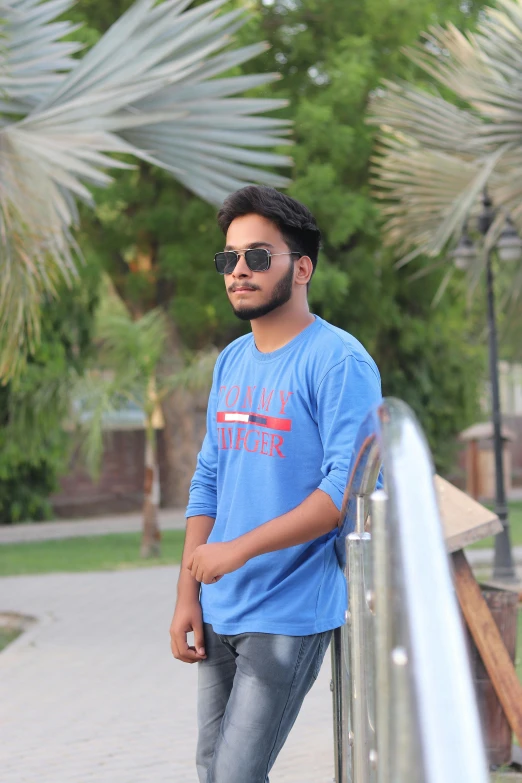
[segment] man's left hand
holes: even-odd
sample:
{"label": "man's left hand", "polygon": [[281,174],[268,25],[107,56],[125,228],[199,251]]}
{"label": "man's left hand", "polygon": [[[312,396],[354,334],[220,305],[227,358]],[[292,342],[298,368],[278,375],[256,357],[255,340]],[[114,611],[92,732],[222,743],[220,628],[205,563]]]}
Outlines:
{"label": "man's left hand", "polygon": [[209,584],[217,582],[222,576],[238,569],[246,562],[246,558],[242,554],[236,541],[229,542],[204,544],[197,547],[186,565],[196,580],[205,584]]}

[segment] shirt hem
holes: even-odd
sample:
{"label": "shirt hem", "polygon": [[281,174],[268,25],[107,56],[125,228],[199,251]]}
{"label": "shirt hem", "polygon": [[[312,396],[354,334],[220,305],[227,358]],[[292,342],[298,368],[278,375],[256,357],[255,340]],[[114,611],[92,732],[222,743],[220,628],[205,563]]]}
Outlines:
{"label": "shirt hem", "polygon": [[262,633],[293,636],[299,636],[310,635],[320,633],[340,627],[345,621],[344,614],[334,618],[329,618],[313,623],[280,623],[268,621],[248,620],[233,623],[221,622],[217,619],[211,617],[210,615],[204,614],[204,622],[212,625],[214,632],[223,635],[235,635],[245,633]]}

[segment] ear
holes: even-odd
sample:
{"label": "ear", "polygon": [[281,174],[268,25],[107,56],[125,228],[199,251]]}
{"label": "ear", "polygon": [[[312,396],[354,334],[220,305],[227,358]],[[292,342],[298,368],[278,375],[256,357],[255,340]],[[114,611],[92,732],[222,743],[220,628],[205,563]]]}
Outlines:
{"label": "ear", "polygon": [[309,256],[301,256],[295,263],[294,278],[294,282],[300,285],[307,285],[313,273],[313,265]]}

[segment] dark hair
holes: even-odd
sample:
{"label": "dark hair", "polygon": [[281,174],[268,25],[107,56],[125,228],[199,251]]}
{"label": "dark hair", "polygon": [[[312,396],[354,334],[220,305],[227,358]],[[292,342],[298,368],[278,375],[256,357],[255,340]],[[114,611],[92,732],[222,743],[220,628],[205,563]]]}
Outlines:
{"label": "dark hair", "polygon": [[230,225],[235,218],[249,214],[256,214],[266,218],[271,221],[277,226],[290,250],[310,257],[315,272],[320,245],[321,235],[314,217],[305,205],[271,187],[263,186],[249,185],[233,193],[227,197],[219,211],[217,218],[219,226],[225,235]]}

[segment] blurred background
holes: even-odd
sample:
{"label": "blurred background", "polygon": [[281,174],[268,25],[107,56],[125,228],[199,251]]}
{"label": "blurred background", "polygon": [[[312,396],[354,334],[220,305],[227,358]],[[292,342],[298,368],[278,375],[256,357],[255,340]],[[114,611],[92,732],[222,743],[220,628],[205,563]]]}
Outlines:
{"label": "blurred background", "polygon": [[[465,487],[465,461],[457,435],[469,426],[489,418],[488,370],[486,340],[486,301],[481,287],[470,297],[466,277],[455,273],[437,304],[433,302],[451,261],[447,249],[441,253],[443,263],[421,278],[414,275],[434,263],[422,254],[401,269],[394,267],[402,253],[386,239],[377,200],[372,198],[372,161],[379,129],[368,123],[372,99],[384,90],[382,79],[404,80],[432,97],[442,88],[405,52],[431,25],[453,23],[461,30],[473,30],[483,10],[481,3],[435,2],[352,2],[348,1],[228,2],[225,9],[243,8],[249,13],[245,25],[234,34],[235,46],[267,41],[271,48],[227,72],[226,76],[277,72],[282,78],[246,93],[256,98],[283,98],[288,104],[270,115],[293,123],[288,132],[294,146],[279,149],[294,160],[283,172],[291,180],[286,191],[313,210],[323,233],[323,251],[310,293],[311,310],[358,336],[382,370],[383,393],[408,401],[424,426],[439,472]],[[106,357],[95,358],[103,340],[95,332],[105,276],[134,321],[159,306],[164,315],[167,334],[158,363],[186,366],[198,352],[221,348],[249,327],[235,320],[211,260],[223,242],[215,221],[216,208],[161,169],[141,160],[133,170],[110,172],[114,180],[104,188],[92,188],[94,208],[80,204],[79,223],[74,235],[83,258],[72,281],[56,280],[54,293],[45,292],[41,315],[41,333],[15,379],[7,376],[0,392],[3,427],[0,436],[0,523],[137,510],[143,501],[145,427],[142,406],[128,401],[103,416],[103,447],[97,471],[88,473],[71,416],[71,401],[60,381],[71,390],[70,373],[80,377],[95,365],[106,365]],[[183,507],[204,427],[207,386],[202,371],[201,392],[179,389],[161,401],[162,417],[156,432],[162,507]],[[513,490],[522,489],[522,346],[519,308],[508,318],[504,309],[498,313],[502,408],[505,424],[512,433],[510,479]],[[85,0],[67,10],[66,19],[83,26],[68,36],[90,48],[132,3]],[[520,264],[499,270],[498,287],[510,288]],[[429,190],[431,184],[420,171],[417,176]],[[39,400],[45,382],[48,389],[43,406]],[[459,103],[446,87],[444,96]]]}
{"label": "blurred background", "polygon": [[[409,403],[425,431],[438,473],[491,508],[495,502],[495,391],[491,384],[491,326],[496,327],[504,476],[514,563],[522,561],[522,173],[522,3],[502,0],[491,10],[485,3],[462,0],[233,0],[208,2],[104,0],[53,3],[13,0],[1,16],[0,85],[0,492],[0,575],[109,570],[179,562],[188,489],[205,429],[206,402],[217,352],[250,327],[234,317],[212,259],[224,242],[216,223],[216,210],[226,194],[252,181],[274,185],[309,206],[323,234],[323,247],[309,293],[310,310],[359,338],[380,367],[384,393]],[[496,312],[488,311],[488,271],[495,295]],[[475,545],[491,553],[493,539]],[[4,644],[17,632],[7,628]]]}

